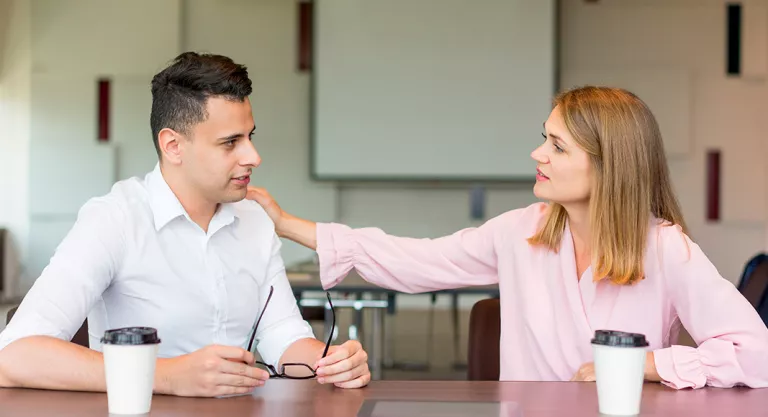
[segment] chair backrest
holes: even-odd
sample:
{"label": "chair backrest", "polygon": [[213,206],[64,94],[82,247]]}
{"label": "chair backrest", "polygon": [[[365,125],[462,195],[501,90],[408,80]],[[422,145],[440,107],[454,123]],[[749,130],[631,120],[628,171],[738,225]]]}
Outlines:
{"label": "chair backrest", "polygon": [[746,265],[738,286],[739,290],[742,294],[758,312],[763,320],[768,325],[768,255],[761,253],[751,259]]}
{"label": "chair backrest", "polygon": [[[88,323],[86,319],[80,329],[76,332],[71,341],[71,342],[84,347],[89,348],[89,344]],[[8,311],[6,320],[6,324],[10,323],[11,320],[19,307],[15,307]]]}
{"label": "chair backrest", "polygon": [[478,301],[473,307],[470,314],[468,356],[468,379],[472,381],[498,381],[500,376],[500,342],[501,322],[500,300],[495,298]]}

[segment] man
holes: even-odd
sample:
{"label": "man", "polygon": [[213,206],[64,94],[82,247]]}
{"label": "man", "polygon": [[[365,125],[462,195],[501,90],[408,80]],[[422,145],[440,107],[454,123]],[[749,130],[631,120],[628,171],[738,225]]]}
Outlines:
{"label": "man", "polygon": [[[366,354],[356,340],[330,348],[327,357],[320,361],[326,344],[314,339],[310,326],[302,319],[286,276],[273,223],[259,205],[244,199],[252,171],[261,161],[251,141],[255,129],[249,97],[253,89],[245,67],[224,56],[185,53],[152,79],[153,98],[150,123],[160,164],[142,180],[135,178],[117,183],[108,195],[90,200],[83,206],[74,225],[0,337],[0,386],[91,391],[105,391],[106,385],[99,339],[106,329],[136,326],[155,327],[161,339],[156,369],[154,392],[182,396],[216,396],[246,393],[264,384],[270,374],[254,365],[254,355],[246,350],[253,330],[262,360],[279,372],[283,363],[302,363],[316,369],[318,382],[349,388],[365,386],[370,380]],[[88,316],[91,350],[67,342]],[[298,368],[292,366],[284,372],[290,376],[312,376],[308,368],[303,375],[289,375]],[[257,327],[256,318],[264,313]]]}

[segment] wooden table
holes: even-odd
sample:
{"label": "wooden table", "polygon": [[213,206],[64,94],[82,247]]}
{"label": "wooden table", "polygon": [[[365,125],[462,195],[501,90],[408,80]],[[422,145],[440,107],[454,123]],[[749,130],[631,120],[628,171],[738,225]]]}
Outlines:
{"label": "wooden table", "polygon": [[[355,416],[368,400],[507,402],[508,409],[520,409],[507,417],[598,416],[595,383],[539,382],[398,381],[377,381],[360,390],[345,390],[319,385],[314,381],[271,380],[252,395],[222,399],[185,398],[165,396],[154,396],[151,416],[171,417],[222,416],[332,416],[336,417]],[[676,391],[658,384],[645,384],[640,416],[734,416],[743,417],[768,415],[768,390],[739,388],[731,389],[706,389]],[[19,389],[0,389],[0,415],[32,417],[39,416],[73,416],[84,417],[108,415],[106,394],[100,393],[59,392]]]}

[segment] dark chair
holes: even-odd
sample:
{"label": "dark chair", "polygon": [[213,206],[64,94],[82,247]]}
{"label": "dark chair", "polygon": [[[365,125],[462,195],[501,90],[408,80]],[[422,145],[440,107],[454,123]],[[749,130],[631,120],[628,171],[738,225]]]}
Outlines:
{"label": "dark chair", "polygon": [[479,301],[473,306],[470,314],[468,356],[468,380],[473,381],[498,381],[500,376],[500,334],[501,330],[500,315],[500,301],[497,297]]}
{"label": "dark chair", "polygon": [[309,321],[323,321],[325,316],[325,311],[324,307],[301,307],[300,310],[302,316],[304,320]]}
{"label": "dark chair", "polygon": [[[76,332],[71,341],[71,342],[84,347],[89,348],[88,324],[86,319],[80,329]],[[10,322],[18,307],[14,307],[7,313],[7,317],[6,324],[10,323]]]}
{"label": "dark chair", "polygon": [[768,325],[768,254],[762,253],[753,257],[747,262],[739,283],[738,289],[748,301],[758,312],[764,322]]}

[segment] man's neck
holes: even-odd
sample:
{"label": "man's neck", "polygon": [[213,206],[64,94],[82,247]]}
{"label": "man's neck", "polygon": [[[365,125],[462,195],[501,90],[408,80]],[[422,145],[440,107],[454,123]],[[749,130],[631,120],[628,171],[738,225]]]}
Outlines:
{"label": "man's neck", "polygon": [[211,221],[218,207],[218,204],[206,200],[198,195],[194,189],[186,182],[182,180],[181,175],[172,169],[168,169],[161,165],[161,172],[164,179],[173,193],[177,198],[188,215],[206,234]]}

